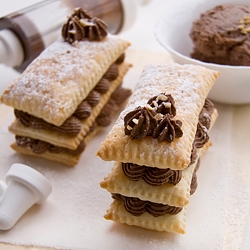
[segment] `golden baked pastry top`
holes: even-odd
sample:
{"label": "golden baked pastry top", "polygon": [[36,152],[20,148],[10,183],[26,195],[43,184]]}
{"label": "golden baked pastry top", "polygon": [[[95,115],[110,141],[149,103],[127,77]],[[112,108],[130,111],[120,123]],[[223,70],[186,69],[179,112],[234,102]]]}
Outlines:
{"label": "golden baked pastry top", "polygon": [[48,122],[53,124],[59,126],[73,113],[81,101],[86,97],[109,67],[123,52],[129,45],[130,43],[115,36],[109,35],[101,41],[97,42],[91,42],[87,40],[77,42],[72,45],[59,39],[45,50],[42,54],[31,63],[21,76],[16,79],[4,92],[1,97],[1,102],[18,110],[24,111],[30,114],[43,119]]}

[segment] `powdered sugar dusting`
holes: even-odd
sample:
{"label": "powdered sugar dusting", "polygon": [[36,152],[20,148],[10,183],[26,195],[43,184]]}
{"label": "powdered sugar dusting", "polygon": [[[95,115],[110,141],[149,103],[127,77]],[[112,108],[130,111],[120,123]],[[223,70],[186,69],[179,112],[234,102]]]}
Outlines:
{"label": "powdered sugar dusting", "polygon": [[56,125],[60,125],[73,113],[77,106],[88,94],[108,68],[119,56],[126,48],[130,44],[116,37],[110,35],[100,42],[91,42],[87,40],[77,43],[73,46],[59,39],[44,51],[8,89],[4,93],[2,97],[2,102],[17,109],[25,111],[31,114],[42,118],[47,121]]}

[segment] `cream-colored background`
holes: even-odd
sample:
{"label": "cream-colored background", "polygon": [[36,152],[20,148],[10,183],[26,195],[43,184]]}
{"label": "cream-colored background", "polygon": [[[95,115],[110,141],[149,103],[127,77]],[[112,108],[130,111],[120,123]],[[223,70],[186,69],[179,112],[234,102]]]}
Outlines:
{"label": "cream-colored background", "polygon": [[[119,224],[104,220],[103,216],[111,201],[109,193],[99,187],[99,183],[108,173],[112,167],[112,163],[102,161],[95,157],[95,153],[111,126],[99,133],[87,147],[78,165],[72,169],[35,158],[19,156],[10,149],[9,145],[14,139],[7,128],[13,118],[12,109],[0,104],[0,179],[3,179],[11,164],[20,162],[35,168],[49,179],[53,187],[53,192],[43,206],[34,205],[10,231],[0,231],[0,249],[16,249],[20,250],[33,249],[50,249],[49,247],[68,249],[190,249],[248,249],[250,242],[250,173],[249,169],[250,155],[250,105],[238,106],[228,106],[216,103],[219,113],[219,117],[211,133],[211,138],[213,145],[203,157],[198,175],[198,189],[191,200],[188,212],[187,235],[173,235],[165,233],[160,233]],[[154,24],[160,14],[167,8],[171,1],[152,0],[148,5],[140,8],[137,20],[132,29],[120,35],[132,41],[132,45],[127,54],[127,60],[133,63],[133,67],[124,80],[124,85],[133,88],[145,64],[152,62],[171,62],[170,56],[154,39],[153,30]],[[1,89],[19,74],[0,64]],[[19,6],[21,1],[8,0],[8,3],[0,0],[0,9],[3,14],[3,9],[10,11],[15,7]],[[32,1],[22,0],[24,6]]]}

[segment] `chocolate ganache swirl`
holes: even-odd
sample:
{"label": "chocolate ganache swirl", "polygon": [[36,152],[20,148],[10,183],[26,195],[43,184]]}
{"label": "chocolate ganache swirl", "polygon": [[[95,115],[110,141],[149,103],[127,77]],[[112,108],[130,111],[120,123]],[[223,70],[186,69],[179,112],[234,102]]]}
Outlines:
{"label": "chocolate ganache swirl", "polygon": [[146,212],[147,212],[155,217],[162,216],[166,214],[176,214],[182,211],[182,207],[178,207],[161,204],[148,201],[143,201],[138,198],[130,197],[123,196],[119,194],[112,194],[112,198],[115,199],[120,200],[122,201],[125,208],[129,213],[135,216],[139,216]]}
{"label": "chocolate ganache swirl", "polygon": [[166,114],[164,118],[159,121],[153,133],[153,138],[157,138],[159,141],[163,141],[165,140],[171,143],[174,139],[174,138],[178,138],[182,137],[183,133],[181,129],[182,123],[180,120],[173,120],[171,115],[170,114]]}
{"label": "chocolate ganache swirl", "polygon": [[91,107],[95,107],[99,102],[101,97],[101,94],[98,92],[94,90],[90,91],[90,92],[85,100],[86,101],[88,102]]}
{"label": "chocolate ganache swirl", "polygon": [[109,69],[103,76],[103,78],[108,79],[106,80],[112,81],[116,79],[118,77],[119,73],[117,63],[116,65],[115,63],[111,65]]}
{"label": "chocolate ganache swirl", "polygon": [[132,93],[133,92],[129,89],[123,88],[120,84],[112,94],[109,100],[103,108],[100,113],[96,119],[97,124],[100,126],[106,126],[110,125],[112,121],[112,117],[114,113],[119,107],[121,104],[125,102]]}
{"label": "chocolate ganache swirl", "polygon": [[136,139],[140,140],[147,136],[152,136],[154,130],[157,125],[157,121],[155,117],[156,113],[152,110],[150,110],[144,107],[143,108],[139,106],[134,110],[130,112],[126,115],[124,119],[125,125],[125,134],[130,136],[131,139]]}
{"label": "chocolate ganache swirl", "polygon": [[74,117],[75,116],[80,120],[82,120],[87,118],[91,115],[92,111],[91,105],[90,105],[88,101],[84,100],[86,101],[81,102],[78,106],[74,113]]}
{"label": "chocolate ganache swirl", "polygon": [[102,94],[105,94],[109,89],[110,85],[110,81],[108,79],[102,78],[97,84],[94,89],[96,91]]}
{"label": "chocolate ganache swirl", "polygon": [[154,97],[149,100],[145,107],[138,107],[132,111],[125,115],[124,120],[125,134],[130,136],[131,139],[136,139],[141,140],[147,136],[152,136],[160,141],[164,141],[165,140],[171,143],[174,139],[182,137],[183,133],[181,127],[183,123],[179,120],[175,120],[173,119],[176,114],[175,102],[172,96],[168,94],[161,93],[160,95]]}
{"label": "chocolate ganache swirl", "polygon": [[103,21],[100,19],[96,17],[92,17],[83,10],[84,9],[78,8],[76,9],[75,9],[72,15],[68,18],[67,22],[63,25],[62,30],[62,36],[66,42],[70,43],[71,44],[75,42],[76,41],[80,41],[85,39],[86,38],[90,40],[91,41],[100,41],[106,37],[108,33],[107,30],[107,24]]}
{"label": "chocolate ganache swirl", "polygon": [[[143,201],[138,198],[134,197],[127,197],[120,194],[114,194],[113,192],[112,197],[114,199],[120,200],[122,201],[125,208],[129,213],[135,216],[139,216],[146,212],[147,212],[151,214],[156,217],[165,215],[166,214],[176,214],[182,211],[182,207],[178,207],[161,204],[148,201]],[[190,195],[194,194],[196,190],[198,185],[197,181],[197,177],[196,173],[199,168],[200,164],[200,160],[198,160],[193,174],[190,186]],[[140,173],[140,168],[139,171]]]}
{"label": "chocolate ganache swirl", "polygon": [[125,57],[125,53],[121,53],[123,54],[117,59],[115,63],[119,65],[120,64],[124,62]]}

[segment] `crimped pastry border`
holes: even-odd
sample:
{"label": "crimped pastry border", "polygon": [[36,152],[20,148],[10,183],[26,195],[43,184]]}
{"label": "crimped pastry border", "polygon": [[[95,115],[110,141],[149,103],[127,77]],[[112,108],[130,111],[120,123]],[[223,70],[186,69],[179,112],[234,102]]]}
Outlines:
{"label": "crimped pastry border", "polygon": [[127,224],[131,226],[131,225],[136,226],[147,229],[159,231],[163,231],[178,234],[185,234],[186,232],[185,228],[186,228],[187,207],[184,207],[180,213],[174,215],[166,214],[163,216],[155,217],[150,214],[146,212],[139,216],[134,216],[127,212],[123,205],[122,201],[118,200],[114,200],[111,204],[109,208],[104,216],[105,219]]}

